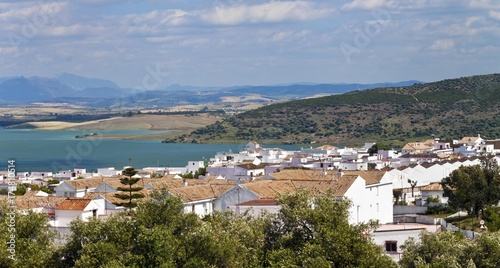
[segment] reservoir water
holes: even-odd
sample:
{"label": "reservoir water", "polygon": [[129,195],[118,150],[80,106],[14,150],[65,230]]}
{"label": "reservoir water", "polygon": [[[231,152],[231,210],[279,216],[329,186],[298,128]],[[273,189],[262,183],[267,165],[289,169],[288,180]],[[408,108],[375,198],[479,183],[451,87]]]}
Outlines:
{"label": "reservoir water", "polygon": [[[148,134],[148,130],[121,130],[99,131],[96,139],[76,139],[75,136],[88,134],[93,131],[69,130],[34,130],[0,129],[0,170],[7,170],[7,160],[16,160],[16,170],[20,172],[43,171],[52,171],[72,169],[76,167],[86,168],[88,172],[103,167],[114,167],[118,169],[130,164],[136,168],[157,166],[166,167],[179,167],[186,166],[188,161],[197,161],[208,160],[218,152],[226,152],[230,151],[237,152],[245,146],[245,144],[165,144],[158,140],[112,140],[99,138],[101,134]],[[298,146],[282,145],[262,145],[264,147],[277,147],[290,150],[296,150]]]}

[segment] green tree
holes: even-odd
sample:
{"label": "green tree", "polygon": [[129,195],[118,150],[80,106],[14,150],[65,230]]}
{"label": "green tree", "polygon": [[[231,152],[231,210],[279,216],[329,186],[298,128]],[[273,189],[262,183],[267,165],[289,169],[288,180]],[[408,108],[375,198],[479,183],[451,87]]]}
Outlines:
{"label": "green tree", "polygon": [[471,258],[470,253],[472,242],[464,237],[461,233],[457,232],[448,231],[437,233],[431,233],[423,231],[420,235],[420,241],[410,237],[401,247],[403,254],[399,264],[402,268],[416,268],[461,267],[468,267],[464,264],[468,264]]}
{"label": "green tree", "polygon": [[[131,167],[122,170],[122,175],[127,176],[120,179],[121,184],[125,185],[125,187],[118,187],[117,190],[124,192],[128,192],[127,194],[123,193],[118,193],[114,195],[116,197],[126,202],[118,202],[114,204],[120,205],[130,209],[136,206],[136,203],[132,200],[144,198],[144,194],[137,192],[142,191],[143,187],[132,187],[142,178],[134,178],[132,177],[138,173],[138,171]],[[125,201],[128,200],[128,202]]]}
{"label": "green tree", "polygon": [[350,202],[345,200],[337,201],[330,196],[312,198],[307,192],[301,192],[293,195],[286,195],[280,198],[279,202],[282,207],[267,236],[268,264],[272,267],[355,267],[395,267],[396,265],[390,258],[382,253],[382,248],[367,240],[363,235],[376,225],[374,224],[363,224],[353,225],[348,222]]}
{"label": "green tree", "polygon": [[488,187],[484,189],[486,192],[486,203],[489,205],[495,205],[499,203],[500,199],[500,168],[497,161],[496,162],[495,156],[490,154],[486,155],[482,154],[480,157],[481,162],[480,165],[485,175],[486,183]]}
{"label": "green tree", "polygon": [[484,214],[484,209],[489,206],[498,204],[500,200],[500,180],[499,169],[494,158],[490,156],[482,156],[481,161],[481,165],[462,167],[454,171],[447,177],[443,179],[442,184],[445,196],[449,197],[448,204],[453,208],[466,210],[469,214],[473,214],[478,218],[480,213]]}
{"label": "green tree", "polygon": [[9,207],[7,202],[3,201],[0,204],[0,223],[3,225],[0,229],[0,239],[3,243],[3,247],[0,251],[0,267],[50,267],[51,256],[56,247],[53,242],[57,235],[49,229],[49,225],[45,215],[32,212],[31,211],[26,214],[18,212]]}
{"label": "green tree", "polygon": [[401,268],[425,268],[458,267],[480,267],[489,268],[500,267],[500,233],[497,232],[493,233],[486,232],[477,236],[475,240],[466,239],[460,232],[455,232],[448,230],[440,233],[421,232],[419,240],[410,237],[402,246],[403,254],[399,264]]}
{"label": "green tree", "polygon": [[402,194],[402,189],[393,189],[393,196],[395,199],[395,205],[399,205],[400,204],[399,202],[400,197],[401,199],[403,192]]}
{"label": "green tree", "polygon": [[17,196],[24,195],[26,193],[27,189],[27,185],[25,184],[19,184],[16,186],[16,190],[12,192]]}

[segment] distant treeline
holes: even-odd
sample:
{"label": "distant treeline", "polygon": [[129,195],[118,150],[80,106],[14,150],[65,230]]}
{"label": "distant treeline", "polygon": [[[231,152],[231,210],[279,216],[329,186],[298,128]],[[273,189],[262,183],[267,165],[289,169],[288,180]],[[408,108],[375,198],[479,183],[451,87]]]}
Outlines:
{"label": "distant treeline", "polygon": [[[150,111],[144,114],[159,115],[196,115],[201,114],[220,115],[224,115],[225,111],[221,109],[215,110],[210,110],[203,109],[196,111],[197,110],[189,111],[169,111],[171,112],[163,111]],[[137,112],[137,114],[141,114],[141,112]]]}

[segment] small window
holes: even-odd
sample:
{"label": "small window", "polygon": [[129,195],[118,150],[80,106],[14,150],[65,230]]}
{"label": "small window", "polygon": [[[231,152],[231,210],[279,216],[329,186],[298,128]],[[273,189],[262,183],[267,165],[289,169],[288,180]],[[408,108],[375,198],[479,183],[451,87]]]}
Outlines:
{"label": "small window", "polygon": [[397,241],[386,241],[385,244],[386,252],[397,252]]}

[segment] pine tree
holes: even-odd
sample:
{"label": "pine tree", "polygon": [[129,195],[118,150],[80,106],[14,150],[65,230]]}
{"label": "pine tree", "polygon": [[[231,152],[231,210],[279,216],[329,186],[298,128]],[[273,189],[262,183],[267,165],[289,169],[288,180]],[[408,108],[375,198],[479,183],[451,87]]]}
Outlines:
{"label": "pine tree", "polygon": [[127,176],[122,178],[121,177],[120,182],[126,187],[118,187],[117,190],[124,192],[129,192],[127,193],[118,193],[113,196],[125,201],[123,202],[118,202],[114,205],[119,205],[130,209],[136,206],[136,202],[133,202],[133,199],[139,199],[144,198],[144,194],[137,192],[142,191],[143,187],[133,187],[133,185],[137,183],[141,178],[134,178],[132,177],[138,173],[138,171],[131,167],[123,170],[121,174]]}

